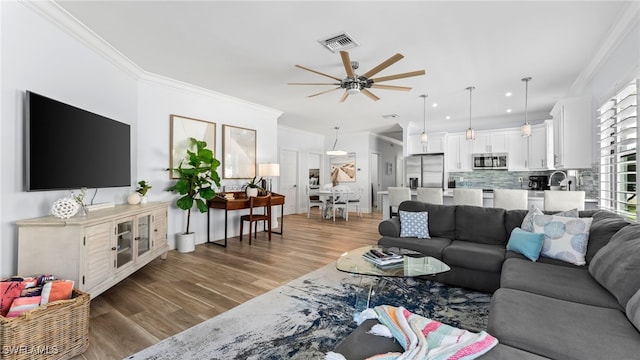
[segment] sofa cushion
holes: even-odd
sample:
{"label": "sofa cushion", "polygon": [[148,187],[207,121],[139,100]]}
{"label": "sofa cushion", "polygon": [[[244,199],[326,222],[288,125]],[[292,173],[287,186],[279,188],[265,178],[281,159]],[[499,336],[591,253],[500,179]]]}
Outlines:
{"label": "sofa cushion", "polygon": [[507,249],[521,254],[534,262],[539,258],[541,249],[544,242],[544,235],[542,234],[528,232],[516,227],[512,231],[506,247]]}
{"label": "sofa cushion", "polygon": [[528,210],[516,209],[514,210],[507,210],[505,214],[505,230],[507,234],[511,234],[513,230],[517,227],[521,228],[522,223],[524,219],[528,212]]}
{"label": "sofa cushion", "polygon": [[494,293],[489,310],[490,314],[487,331],[498,339],[500,343],[555,359],[583,360],[588,359],[636,359],[640,353],[640,334],[620,310],[571,302],[513,289],[501,288]]}
{"label": "sofa cushion", "polygon": [[541,360],[550,359],[528,352],[515,348],[503,344],[497,343],[499,344],[485,354],[477,358],[477,360]]}
{"label": "sofa cushion", "polygon": [[[559,266],[568,267],[575,267],[575,265],[569,263],[564,261],[559,260],[546,257],[541,254],[537,261],[535,262],[540,263],[551,264]],[[512,258],[529,261],[525,256],[520,254],[513,251],[507,251],[506,254],[505,258],[508,259]]]}
{"label": "sofa cushion", "polygon": [[411,212],[399,210],[399,214],[401,227],[400,237],[413,237],[421,239],[429,239],[428,220],[428,212],[424,211],[418,212]]}
{"label": "sofa cushion", "polygon": [[400,205],[400,210],[409,211],[427,211],[429,214],[429,232],[431,237],[440,237],[454,239],[456,226],[455,221],[456,206],[450,205],[442,205],[413,201],[409,201]]}
{"label": "sofa cushion", "polygon": [[627,317],[638,330],[640,330],[640,290],[638,290],[630,299],[627,304],[626,309],[626,313]]}
{"label": "sofa cushion", "polygon": [[469,269],[474,269],[496,273],[500,273],[505,254],[505,247],[498,245],[493,245],[459,240],[455,240],[443,250],[442,260],[448,265],[462,267]]}
{"label": "sofa cushion", "polygon": [[587,263],[590,263],[594,256],[602,247],[606,245],[614,234],[624,227],[630,224],[629,221],[614,213],[607,211],[600,211],[593,215],[593,221],[591,225],[587,250],[586,256],[585,256]]}
{"label": "sofa cushion", "polygon": [[630,224],[617,232],[611,239],[594,257],[589,266],[589,271],[594,278],[617,298],[620,304],[624,308],[629,300],[636,292],[640,287],[640,249],[640,224]]}
{"label": "sofa cushion", "polygon": [[452,240],[447,238],[433,237],[427,240],[423,239],[391,237],[384,236],[378,240],[378,245],[384,247],[397,247],[417,251],[425,255],[437,258],[438,259],[442,259],[442,253],[443,249],[451,244]]}
{"label": "sofa cushion", "polygon": [[591,276],[586,268],[571,267],[540,263],[535,263],[525,260],[510,258],[505,261],[502,268],[501,281],[501,287],[521,290],[559,299],[597,306],[606,307],[622,310],[616,298],[604,288]]}
{"label": "sofa cushion", "polygon": [[579,266],[587,264],[585,258],[589,236],[589,229],[593,218],[574,218],[552,215],[536,215],[534,218],[534,232],[540,233],[544,233],[544,243],[541,254],[547,257],[565,261]]}
{"label": "sofa cushion", "polygon": [[504,219],[506,210],[499,208],[487,208],[463,205],[457,205],[455,213],[455,239],[486,244],[506,245],[508,235],[505,230]]}

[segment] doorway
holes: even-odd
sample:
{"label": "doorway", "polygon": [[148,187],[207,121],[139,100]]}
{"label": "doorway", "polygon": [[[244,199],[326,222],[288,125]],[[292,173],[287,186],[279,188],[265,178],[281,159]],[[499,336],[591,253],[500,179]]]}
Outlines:
{"label": "doorway", "polygon": [[377,193],[381,191],[380,176],[379,169],[380,155],[377,153],[371,153],[370,162],[370,169],[371,197],[371,211],[379,211],[380,197]]}
{"label": "doorway", "polygon": [[285,196],[284,215],[293,214],[297,213],[298,195],[298,151],[280,149],[280,164],[285,165],[280,167],[280,186],[279,190],[281,194]]}

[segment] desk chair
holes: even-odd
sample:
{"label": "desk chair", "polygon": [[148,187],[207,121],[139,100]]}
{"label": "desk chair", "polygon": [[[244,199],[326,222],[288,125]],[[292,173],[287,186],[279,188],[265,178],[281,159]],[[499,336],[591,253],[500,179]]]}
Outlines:
{"label": "desk chair", "polygon": [[434,204],[443,205],[443,192],[442,188],[426,188],[420,187],[416,189],[417,193],[417,201]]}
{"label": "desk chair", "polygon": [[393,216],[398,216],[398,207],[402,202],[406,201],[411,200],[411,192],[410,188],[402,187],[389,187],[388,190],[389,208],[390,206],[389,212],[390,218],[395,217]]}
{"label": "desk chair", "polygon": [[494,208],[502,208],[507,210],[518,209],[528,209],[528,190],[510,189],[493,189],[494,199]]}
{"label": "desk chair", "polygon": [[584,191],[556,191],[544,190],[544,211],[564,211],[576,208],[580,211],[585,209],[584,205],[585,193]]}
{"label": "desk chair", "polygon": [[453,197],[454,205],[463,205],[478,206],[483,207],[483,202],[482,189],[462,189],[454,188],[453,191]]}
{"label": "desk chair", "polygon": [[[249,221],[249,243],[251,246],[251,234],[252,226],[255,226],[254,233],[254,238],[257,238],[257,232],[258,222],[262,221],[266,224],[265,229],[268,233],[268,238],[270,242],[272,233],[271,224],[271,195],[266,196],[250,197],[249,214],[241,216],[240,231],[240,241],[242,241],[243,235],[243,226],[245,221]],[[264,211],[256,213],[255,210],[260,209],[261,207]]]}

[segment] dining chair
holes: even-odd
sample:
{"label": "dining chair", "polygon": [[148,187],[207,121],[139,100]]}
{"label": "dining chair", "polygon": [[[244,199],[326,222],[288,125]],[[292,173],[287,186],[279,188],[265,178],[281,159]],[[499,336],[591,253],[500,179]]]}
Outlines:
{"label": "dining chair", "polygon": [[311,189],[309,185],[306,186],[306,191],[307,203],[308,207],[307,218],[309,218],[311,213],[311,209],[315,207],[319,208],[321,216],[322,216],[325,205],[325,203],[320,197],[317,189]]}
{"label": "dining chair", "polygon": [[398,216],[398,207],[402,202],[406,201],[411,200],[411,192],[410,188],[404,187],[388,187],[389,210],[389,214],[390,218],[395,217],[393,216]]}
{"label": "dining chair", "polygon": [[584,202],[585,198],[585,191],[556,191],[544,190],[544,201],[543,206],[545,211],[564,211],[576,208],[579,210],[584,210],[585,208]]}
{"label": "dining chair", "polygon": [[493,189],[494,204],[494,208],[502,208],[507,210],[520,209],[528,209],[528,191],[519,189]]}
{"label": "dining chair", "polygon": [[337,185],[332,188],[332,196],[330,197],[332,217],[335,223],[336,213],[340,208],[342,210],[344,219],[348,222],[348,214],[349,192],[351,191],[348,186],[342,185]]}
{"label": "dining chair", "polygon": [[466,189],[454,188],[453,191],[453,199],[454,205],[465,205],[478,206],[483,207],[483,202],[482,189]]}
{"label": "dining chair", "polygon": [[353,198],[350,197],[348,201],[349,205],[355,205],[356,212],[358,216],[362,217],[361,203],[361,199],[364,193],[364,188],[362,187],[358,187]]}
{"label": "dining chair", "polygon": [[[243,235],[243,226],[245,221],[249,222],[249,244],[251,244],[251,235],[252,227],[255,226],[254,233],[254,238],[257,238],[257,232],[258,222],[262,221],[265,225],[265,229],[268,233],[268,238],[270,242],[272,233],[271,224],[271,206],[271,194],[266,196],[249,197],[250,204],[249,209],[249,214],[243,215],[240,218],[240,241],[242,241]],[[260,212],[260,207],[263,210]]]}
{"label": "dining chair", "polygon": [[442,188],[429,188],[419,187],[416,189],[417,193],[417,200],[422,202],[441,205],[443,204],[443,192]]}

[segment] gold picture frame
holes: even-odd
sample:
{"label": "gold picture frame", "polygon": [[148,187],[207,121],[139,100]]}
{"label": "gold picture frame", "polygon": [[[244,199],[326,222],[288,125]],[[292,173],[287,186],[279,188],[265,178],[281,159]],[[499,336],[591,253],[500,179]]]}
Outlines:
{"label": "gold picture frame", "polygon": [[250,179],[256,176],[256,160],[257,138],[257,130],[251,129],[222,124],[223,133],[222,146],[223,157],[222,155],[223,179]]}
{"label": "gold picture frame", "polygon": [[[186,151],[191,145],[188,139],[194,138],[200,141],[205,141],[207,144],[207,148],[213,151],[215,157],[216,139],[216,123],[198,119],[172,114],[170,116],[170,169],[177,168],[182,160],[186,165]],[[171,179],[178,179],[173,170],[168,172]]]}

